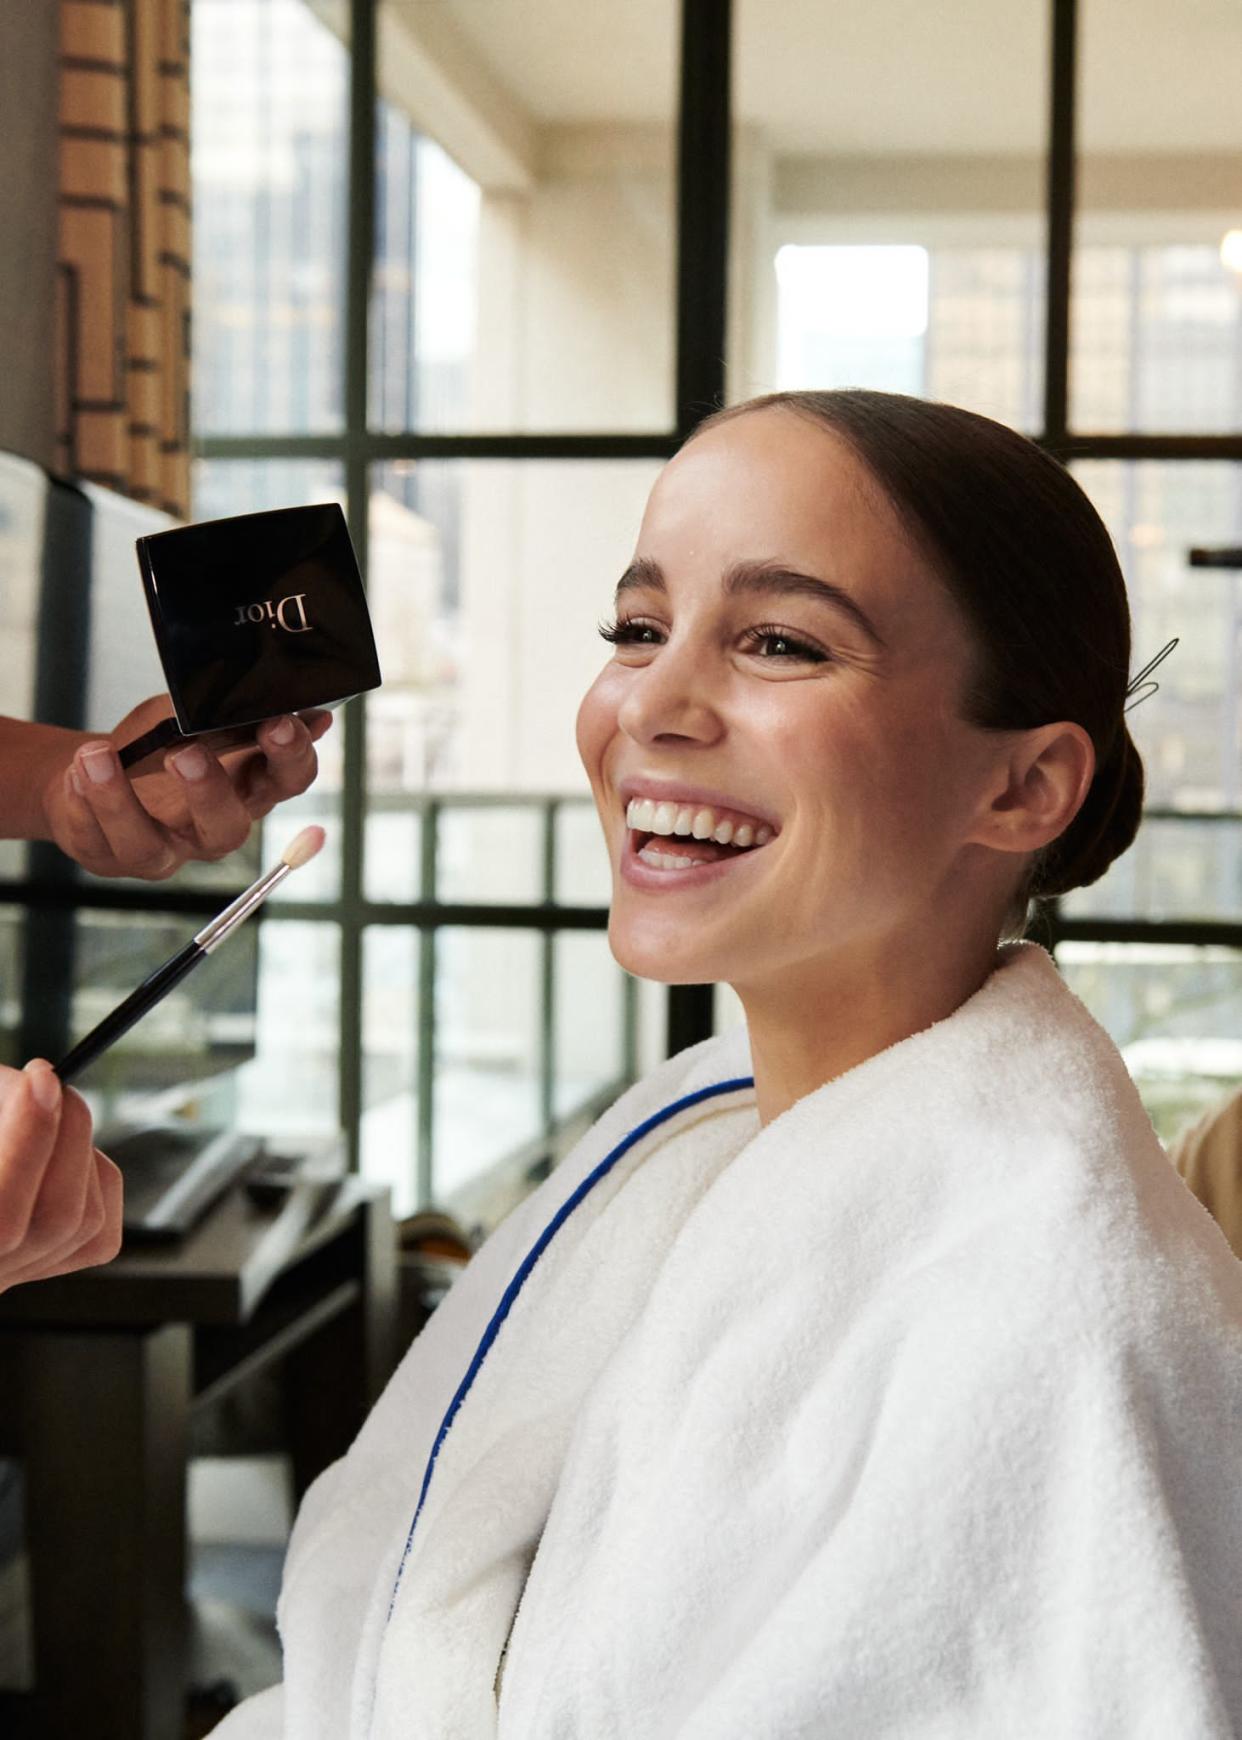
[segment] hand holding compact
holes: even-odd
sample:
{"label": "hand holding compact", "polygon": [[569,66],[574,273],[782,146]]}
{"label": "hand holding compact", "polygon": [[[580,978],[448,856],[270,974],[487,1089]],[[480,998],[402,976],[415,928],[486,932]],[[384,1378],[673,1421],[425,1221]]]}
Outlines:
{"label": "hand holding compact", "polygon": [[163,880],[188,860],[218,860],[244,844],[253,822],[310,785],[318,771],[314,744],[331,725],[331,713],[321,710],[269,720],[257,728],[257,744],[216,753],[204,742],[191,742],[165,756],[162,768],[130,778],[121,769],[116,751],[169,714],[169,696],[160,694],[135,707],[108,736],[78,740],[69,760],[54,768],[44,787],[43,804],[49,837],[65,852],[93,874]]}
{"label": "hand holding compact", "polygon": [[116,1166],[92,1145],[91,1115],[83,1099],[71,1089],[63,1089],[49,1063],[37,1059],[20,1071],[0,1066],[0,1293],[18,1283],[51,1277],[112,1260],[120,1248],[122,1223],[122,1178]]}

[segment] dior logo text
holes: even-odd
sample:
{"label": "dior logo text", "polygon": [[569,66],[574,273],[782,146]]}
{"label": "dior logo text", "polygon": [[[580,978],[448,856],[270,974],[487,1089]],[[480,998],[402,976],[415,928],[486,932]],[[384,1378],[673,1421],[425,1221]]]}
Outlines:
{"label": "dior logo text", "polygon": [[304,601],[307,594],[301,593],[286,596],[276,601],[270,600],[235,606],[234,626],[267,622],[273,628],[279,627],[289,633],[296,634],[309,631],[313,626],[307,620]]}

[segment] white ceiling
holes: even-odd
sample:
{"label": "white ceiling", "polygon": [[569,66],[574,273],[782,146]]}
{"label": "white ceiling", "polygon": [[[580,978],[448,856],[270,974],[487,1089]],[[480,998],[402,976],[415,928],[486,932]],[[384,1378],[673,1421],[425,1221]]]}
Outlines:
{"label": "white ceiling", "polygon": [[386,0],[390,9],[404,15],[416,33],[421,15],[434,11],[450,19],[488,68],[538,123],[610,120],[669,120],[675,99],[678,7],[667,0]]}
{"label": "white ceiling", "polygon": [[[885,153],[1027,152],[1041,148],[1046,120],[1047,6],[1040,0],[736,0],[735,94],[738,119],[760,124],[779,152]],[[679,7],[674,0],[386,0],[415,33],[429,13],[450,22],[468,47],[534,122],[668,121],[673,113]],[[1242,0],[1083,0],[1081,144],[1094,151],[1242,151]]]}

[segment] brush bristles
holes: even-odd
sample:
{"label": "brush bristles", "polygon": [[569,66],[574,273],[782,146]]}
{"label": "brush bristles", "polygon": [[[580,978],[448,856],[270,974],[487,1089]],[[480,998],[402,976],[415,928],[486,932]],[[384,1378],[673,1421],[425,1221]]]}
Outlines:
{"label": "brush bristles", "polygon": [[282,855],[282,861],[291,869],[298,869],[315,857],[323,846],[325,839],[325,831],[321,826],[312,825],[303,829],[286,848]]}

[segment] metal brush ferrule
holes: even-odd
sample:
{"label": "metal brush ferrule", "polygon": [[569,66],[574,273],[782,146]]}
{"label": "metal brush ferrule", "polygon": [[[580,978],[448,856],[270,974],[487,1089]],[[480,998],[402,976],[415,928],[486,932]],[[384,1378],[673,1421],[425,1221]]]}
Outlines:
{"label": "metal brush ferrule", "polygon": [[291,866],[282,861],[254,884],[214,918],[193,939],[208,954],[216,947],[267,898],[268,894],[291,873]]}

